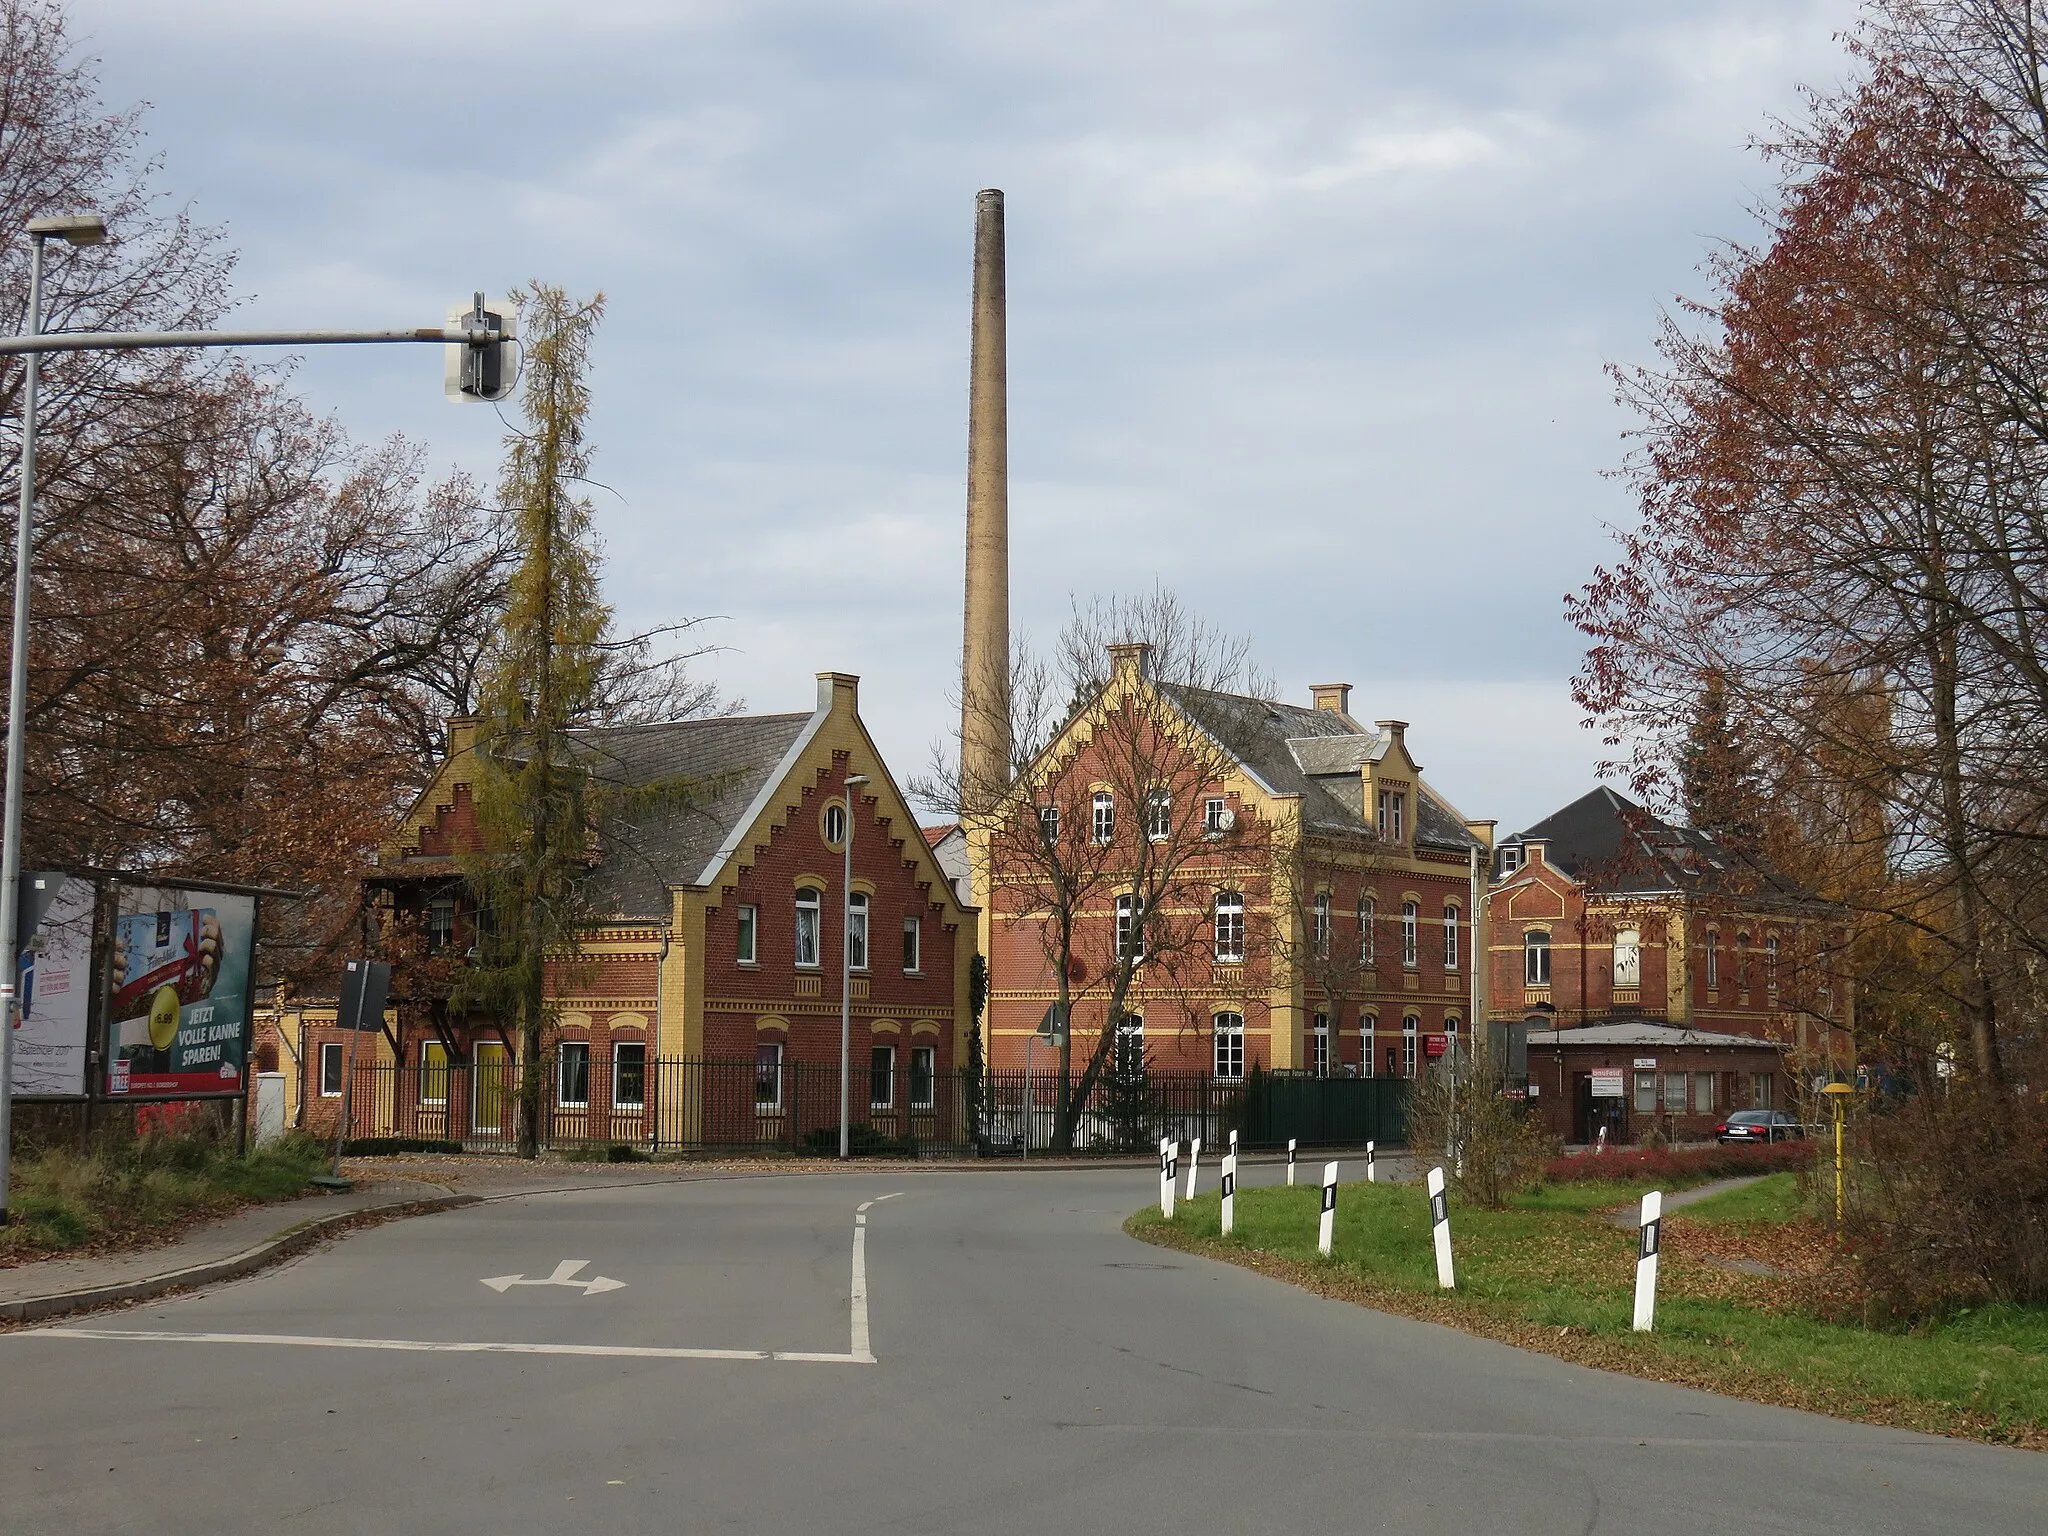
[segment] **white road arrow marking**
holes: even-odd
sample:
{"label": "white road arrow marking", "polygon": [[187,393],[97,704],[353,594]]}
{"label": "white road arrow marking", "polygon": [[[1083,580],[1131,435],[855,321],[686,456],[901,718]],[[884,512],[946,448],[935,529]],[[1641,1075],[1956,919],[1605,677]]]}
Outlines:
{"label": "white road arrow marking", "polygon": [[579,1289],[585,1296],[624,1288],[626,1283],[607,1277],[599,1276],[586,1280],[577,1278],[577,1274],[592,1261],[585,1259],[566,1259],[558,1262],[553,1274],[545,1278],[528,1279],[521,1274],[484,1278],[481,1282],[502,1294],[513,1286],[556,1286]]}

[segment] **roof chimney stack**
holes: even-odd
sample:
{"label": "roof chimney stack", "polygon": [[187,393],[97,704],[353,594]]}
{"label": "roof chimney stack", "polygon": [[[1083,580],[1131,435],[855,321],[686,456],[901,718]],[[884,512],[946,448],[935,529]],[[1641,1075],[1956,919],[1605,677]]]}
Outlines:
{"label": "roof chimney stack", "polygon": [[999,794],[1009,781],[1012,743],[1009,684],[1006,338],[1006,270],[1003,193],[989,188],[977,195],[974,251],[962,688],[961,769],[963,800],[968,808],[978,808]]}
{"label": "roof chimney stack", "polygon": [[1314,708],[1318,710],[1348,716],[1349,701],[1352,685],[1344,683],[1311,684],[1310,691]]}

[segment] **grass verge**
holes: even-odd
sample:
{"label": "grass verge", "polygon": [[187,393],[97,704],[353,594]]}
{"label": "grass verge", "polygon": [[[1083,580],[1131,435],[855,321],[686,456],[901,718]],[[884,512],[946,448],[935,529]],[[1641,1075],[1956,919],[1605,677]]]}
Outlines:
{"label": "grass verge", "polygon": [[1333,1258],[1315,1251],[1320,1191],[1312,1187],[1244,1190],[1237,1197],[1237,1231],[1223,1239],[1215,1195],[1180,1204],[1170,1224],[1152,1208],[1131,1218],[1125,1229],[1141,1239],[1249,1267],[1331,1297],[1449,1326],[1579,1363],[1844,1418],[2048,1451],[2048,1309],[1983,1308],[1916,1333],[1880,1333],[1820,1316],[1839,1277],[1828,1236],[1800,1215],[1796,1176],[1785,1173],[1672,1214],[1665,1219],[1656,1332],[1637,1335],[1631,1327],[1636,1237],[1600,1213],[1641,1193],[1632,1186],[1548,1187],[1495,1212],[1458,1206],[1451,1217],[1459,1289],[1448,1294],[1437,1289],[1426,1198],[1416,1186],[1347,1184],[1339,1197]]}
{"label": "grass verge", "polygon": [[209,1137],[159,1136],[120,1145],[102,1145],[85,1152],[53,1148],[15,1161],[9,1226],[0,1229],[0,1267],[65,1253],[143,1246],[171,1238],[192,1222],[249,1205],[295,1197],[305,1191],[308,1177],[321,1169],[324,1149],[307,1138],[289,1137],[237,1159],[232,1146]]}

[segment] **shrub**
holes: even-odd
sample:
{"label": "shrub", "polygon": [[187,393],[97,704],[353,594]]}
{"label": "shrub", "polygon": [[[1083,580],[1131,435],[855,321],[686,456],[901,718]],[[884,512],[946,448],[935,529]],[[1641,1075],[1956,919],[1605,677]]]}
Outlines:
{"label": "shrub", "polygon": [[[907,1143],[884,1136],[870,1124],[862,1123],[848,1126],[848,1153],[852,1157],[888,1156],[905,1158],[914,1154]],[[839,1145],[839,1130],[837,1124],[817,1128],[805,1136],[803,1144],[807,1151],[814,1156],[837,1157]]]}
{"label": "shrub", "polygon": [[343,1148],[344,1155],[355,1157],[394,1155],[402,1153],[452,1154],[461,1153],[464,1149],[459,1141],[401,1137],[365,1137],[345,1141]]}
{"label": "shrub", "polygon": [[1538,1184],[1556,1145],[1539,1118],[1528,1113],[1526,1103],[1506,1096],[1501,1079],[1484,1059],[1466,1062],[1457,1078],[1439,1062],[1415,1083],[1409,1102],[1407,1128],[1409,1146],[1419,1160],[1442,1150],[1453,1184],[1463,1198],[1500,1210],[1507,1195]]}
{"label": "shrub", "polygon": [[1786,1141],[1765,1146],[1649,1147],[1553,1158],[1543,1169],[1542,1178],[1549,1183],[1628,1182],[1676,1179],[1700,1180],[1754,1175],[1804,1167],[1814,1159],[1816,1145],[1808,1141]]}

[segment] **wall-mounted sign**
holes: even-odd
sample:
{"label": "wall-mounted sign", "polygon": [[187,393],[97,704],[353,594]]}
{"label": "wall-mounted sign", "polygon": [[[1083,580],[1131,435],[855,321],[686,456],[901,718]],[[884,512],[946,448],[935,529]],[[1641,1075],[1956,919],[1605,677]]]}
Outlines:
{"label": "wall-mounted sign", "polygon": [[1431,1058],[1442,1057],[1446,1052],[1448,1044],[1448,1037],[1443,1034],[1431,1034],[1425,1037],[1425,1045],[1426,1055]]}
{"label": "wall-mounted sign", "polygon": [[1625,1098],[1625,1074],[1622,1068],[1594,1068],[1591,1073],[1590,1093],[1593,1097],[1614,1098]]}
{"label": "wall-mounted sign", "polygon": [[1654,1056],[1647,1058],[1635,1058],[1633,1064],[1634,1068],[1638,1070],[1654,1070],[1657,1066],[1657,1060]]}

